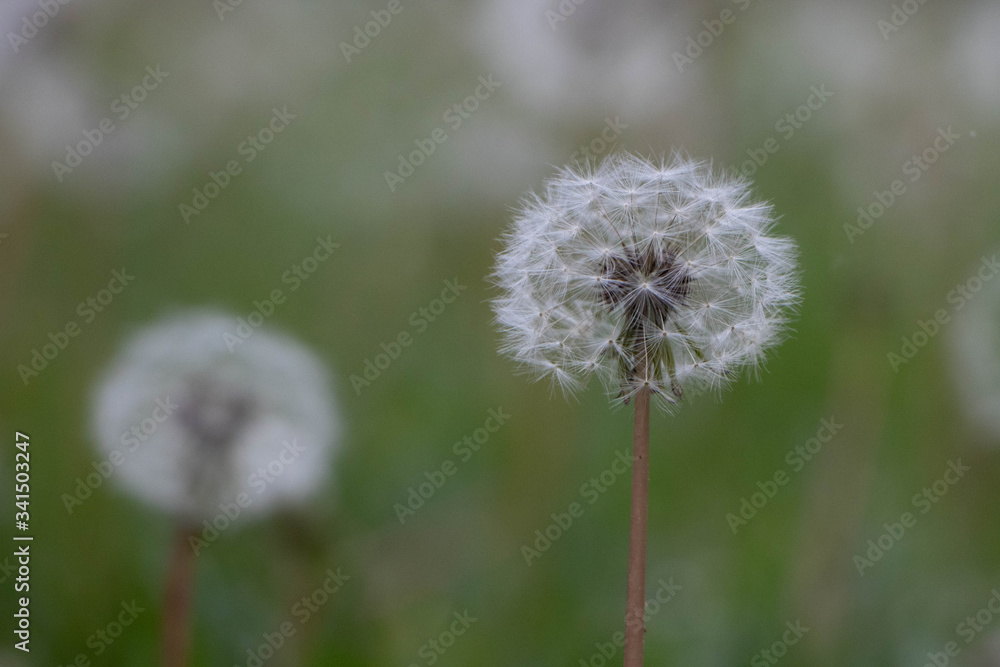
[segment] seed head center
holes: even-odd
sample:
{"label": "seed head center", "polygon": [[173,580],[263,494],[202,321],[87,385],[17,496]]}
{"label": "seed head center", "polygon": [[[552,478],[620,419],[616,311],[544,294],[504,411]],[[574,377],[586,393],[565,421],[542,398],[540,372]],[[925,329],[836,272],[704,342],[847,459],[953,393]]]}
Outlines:
{"label": "seed head center", "polygon": [[655,326],[662,326],[678,308],[686,303],[692,280],[687,266],[672,248],[639,248],[632,246],[608,254],[602,262],[599,284],[599,297],[607,304],[621,311],[630,322],[646,321]]}

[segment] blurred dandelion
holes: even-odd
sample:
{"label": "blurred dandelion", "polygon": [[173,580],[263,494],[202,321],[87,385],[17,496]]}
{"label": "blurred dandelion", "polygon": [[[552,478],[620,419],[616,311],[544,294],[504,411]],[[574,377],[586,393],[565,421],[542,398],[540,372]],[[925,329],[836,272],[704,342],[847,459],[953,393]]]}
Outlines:
{"label": "blurred dandelion", "polygon": [[501,81],[508,82],[520,103],[538,112],[559,117],[561,123],[590,118],[606,112],[637,120],[683,105],[703,82],[693,71],[678,71],[671,54],[685,45],[682,28],[695,13],[680,3],[621,2],[617,3],[581,2],[552,3],[545,0],[491,0],[480,4],[468,36]]}
{"label": "blurred dandelion", "polygon": [[741,367],[759,368],[767,349],[780,342],[790,311],[799,301],[794,242],[770,234],[775,222],[770,206],[752,200],[748,183],[714,173],[709,165],[675,156],[658,164],[628,154],[617,154],[594,166],[564,169],[547,183],[543,195],[526,198],[497,258],[494,279],[501,293],[493,302],[497,323],[505,338],[501,349],[537,379],[545,377],[567,392],[578,390],[593,373],[601,377],[617,401],[635,401],[634,453],[625,666],[642,665],[642,655],[650,396],[656,396],[661,407],[674,408],[688,390],[718,390],[734,379]]}
{"label": "blurred dandelion", "polygon": [[995,443],[1000,443],[1000,281],[993,280],[983,283],[982,290],[966,303],[965,307],[956,314],[954,333],[950,341],[953,374],[960,399],[960,403],[968,419],[979,429],[986,432]]}
{"label": "blurred dandelion", "polygon": [[120,486],[136,497],[172,515],[178,527],[165,604],[164,658],[167,665],[184,664],[187,642],[187,616],[196,540],[193,527],[220,515],[225,507],[239,507],[239,516],[261,515],[282,504],[302,501],[325,480],[339,424],[323,363],[293,340],[260,329],[244,340],[233,335],[235,318],[214,312],[200,310],[178,314],[137,333],[128,343],[98,385],[93,412],[94,438],[108,455],[121,457],[115,474]]}

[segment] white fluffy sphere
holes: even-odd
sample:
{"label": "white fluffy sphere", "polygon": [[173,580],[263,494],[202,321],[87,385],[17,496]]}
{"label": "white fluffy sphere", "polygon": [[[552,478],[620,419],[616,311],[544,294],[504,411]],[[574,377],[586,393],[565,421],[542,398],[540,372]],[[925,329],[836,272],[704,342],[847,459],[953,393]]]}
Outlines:
{"label": "white fluffy sphere", "polygon": [[138,332],[129,341],[98,385],[93,412],[94,439],[114,466],[113,477],[129,492],[153,505],[181,517],[199,520],[219,515],[222,504],[242,501],[241,515],[260,514],[281,503],[301,501],[324,481],[330,468],[339,423],[324,364],[300,344],[284,336],[258,329],[244,340],[235,334],[237,319],[214,311],[198,311],[181,313]]}
{"label": "white fluffy sphere", "polygon": [[713,173],[710,166],[678,157],[658,164],[628,154],[610,156],[599,165],[565,169],[547,183],[544,194],[526,199],[498,257],[494,278],[502,293],[494,302],[495,316],[506,340],[502,349],[537,377],[549,377],[559,386],[573,391],[594,372],[604,379],[612,393],[625,400],[646,387],[665,404],[677,403],[686,389],[715,389],[729,382],[742,367],[759,365],[766,350],[780,340],[791,308],[799,299],[795,245],[788,239],[770,234],[774,221],[770,206],[753,201],[747,182]]}

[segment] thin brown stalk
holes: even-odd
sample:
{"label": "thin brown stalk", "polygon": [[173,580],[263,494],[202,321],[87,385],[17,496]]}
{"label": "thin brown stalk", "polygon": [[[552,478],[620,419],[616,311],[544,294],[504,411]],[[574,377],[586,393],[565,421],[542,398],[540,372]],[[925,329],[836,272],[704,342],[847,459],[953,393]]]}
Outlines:
{"label": "thin brown stalk", "polygon": [[634,419],[630,533],[625,644],[624,651],[624,667],[641,667],[643,663],[645,588],[648,505],[649,465],[649,439],[650,393],[648,389],[643,389],[635,396],[634,405],[635,412]]}
{"label": "thin brown stalk", "polygon": [[165,591],[162,634],[162,663],[164,667],[185,667],[188,663],[190,624],[189,620],[195,568],[195,556],[189,544],[189,538],[193,532],[186,526],[178,525],[175,534]]}

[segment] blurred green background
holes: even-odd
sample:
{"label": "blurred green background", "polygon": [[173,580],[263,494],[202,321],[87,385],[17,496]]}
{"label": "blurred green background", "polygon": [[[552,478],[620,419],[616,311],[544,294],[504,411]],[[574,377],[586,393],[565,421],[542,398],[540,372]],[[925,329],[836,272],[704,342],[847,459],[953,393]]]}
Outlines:
{"label": "blurred green background", "polygon": [[[797,620],[810,629],[779,661],[788,665],[924,665],[951,640],[962,649],[948,664],[1000,666],[1000,617],[965,642],[956,626],[985,606],[1000,581],[998,438],[965,419],[949,351],[950,322],[898,370],[887,361],[947,300],[999,246],[1000,7],[994,2],[889,3],[756,0],[668,3],[598,0],[490,0],[471,2],[184,1],[169,3],[112,0],[63,4],[27,39],[24,20],[43,10],[38,2],[5,2],[0,9],[0,356],[3,498],[12,497],[13,431],[32,435],[32,653],[14,652],[11,613],[3,613],[0,665],[67,665],[83,653],[96,665],[154,665],[171,526],[168,518],[105,485],[70,515],[61,500],[99,457],[88,428],[94,382],[131,330],[185,306],[213,306],[244,318],[323,237],[341,246],[267,321],[313,348],[334,371],[344,430],[330,488],[307,505],[228,532],[199,558],[193,625],[193,665],[239,665],[338,567],[350,578],[266,665],[603,665],[600,650],[623,628],[629,504],[628,476],[611,485],[529,568],[521,550],[631,443],[631,412],[611,407],[596,383],[572,401],[528,381],[497,354],[486,278],[511,209],[560,164],[620,148],[655,155],[675,149],[743,169],[781,216],[779,229],[800,244],[805,298],[792,337],[776,351],[760,381],[743,380],[720,398],[697,397],[675,415],[653,415],[648,590],[652,597],[662,579],[682,587],[647,623],[647,665],[771,665],[762,654]],[[123,266],[137,278],[25,387],[16,370]],[[958,458],[972,469],[863,575],[854,561]],[[350,380],[454,279],[468,288],[370,385],[356,392]],[[393,508],[448,458],[458,472],[403,524]],[[736,535],[725,519],[780,469],[791,478]],[[147,610],[99,656],[88,639],[132,599]],[[831,417],[843,429],[798,473],[784,459]],[[116,125],[78,166],[59,178],[52,165],[109,116]],[[448,138],[392,191],[384,176],[440,127]],[[466,462],[451,449],[501,407],[511,418]],[[188,224],[180,211],[233,158],[242,169]],[[268,123],[276,106],[296,116],[250,163],[239,146]],[[898,179],[906,190],[860,235],[845,229]],[[113,104],[158,65],[169,74],[121,119]],[[465,611],[478,620],[441,655],[427,645]],[[947,128],[960,135],[924,172],[911,164]],[[501,84],[471,112],[447,114],[490,75]],[[390,15],[361,49],[355,29]],[[14,608],[12,576],[0,571],[5,610]],[[820,104],[813,86],[832,93]]]}

